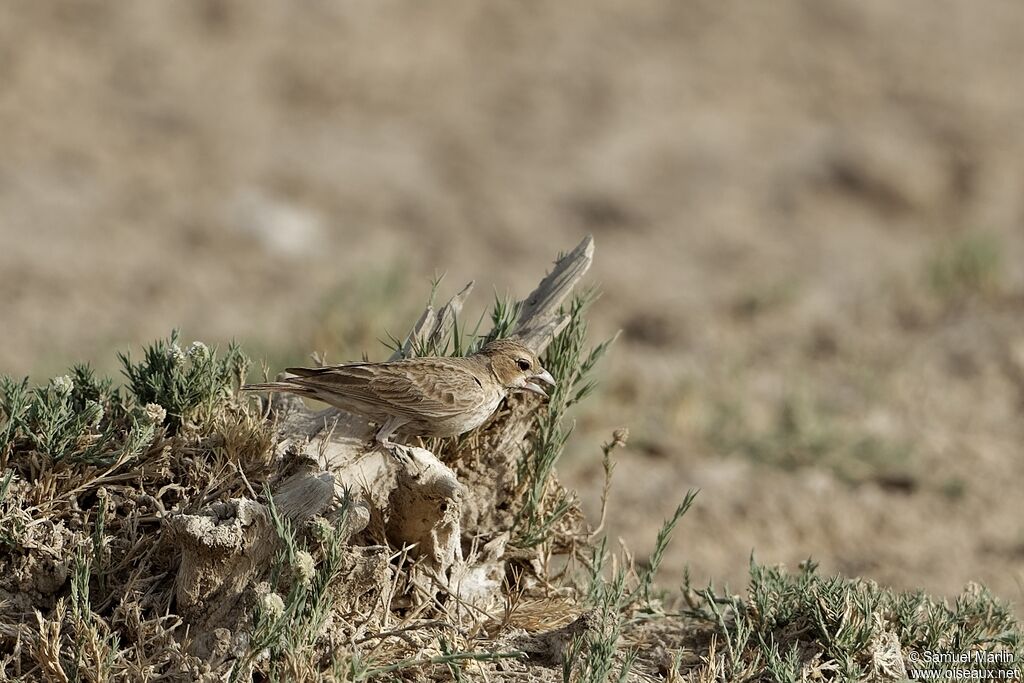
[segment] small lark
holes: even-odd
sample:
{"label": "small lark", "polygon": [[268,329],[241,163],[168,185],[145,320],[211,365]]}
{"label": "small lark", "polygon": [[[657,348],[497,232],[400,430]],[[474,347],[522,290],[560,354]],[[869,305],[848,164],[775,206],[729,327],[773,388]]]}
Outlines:
{"label": "small lark", "polygon": [[390,437],[397,432],[413,436],[440,437],[455,436],[472,430],[485,422],[510,392],[527,391],[547,395],[537,380],[554,385],[554,378],[541,365],[535,353],[517,340],[504,339],[490,342],[475,354],[465,357],[423,357],[376,363],[355,363],[317,368],[287,368],[287,372],[297,375],[277,382],[247,385],[242,389],[260,391],[282,391],[320,400],[345,411],[362,415],[380,426],[374,439],[389,451],[394,447]]}

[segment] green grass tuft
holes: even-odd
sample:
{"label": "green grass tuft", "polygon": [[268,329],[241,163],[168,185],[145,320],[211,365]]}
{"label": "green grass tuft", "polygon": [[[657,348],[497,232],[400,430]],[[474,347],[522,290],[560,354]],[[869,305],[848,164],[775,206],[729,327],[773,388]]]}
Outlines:
{"label": "green grass tuft", "polygon": [[[748,599],[717,596],[711,587],[702,592],[702,606],[692,614],[714,623],[725,647],[717,665],[726,680],[786,681],[819,680],[857,680],[904,677],[910,652],[1010,652],[1018,663],[1024,661],[1024,638],[1008,607],[994,599],[986,589],[971,585],[952,605],[918,592],[906,593],[884,588],[868,580],[820,576],[814,563],[808,560],[797,574],[788,574],[782,568],[761,566],[751,559]],[[955,665],[973,670],[981,665]]]}
{"label": "green grass tuft", "polygon": [[152,404],[161,406],[166,412],[165,422],[172,434],[180,428],[184,420],[201,410],[207,417],[232,386],[236,387],[244,381],[249,362],[238,346],[232,343],[223,357],[200,342],[194,342],[185,352],[179,345],[179,334],[175,329],[167,340],[160,340],[146,348],[141,361],[135,364],[128,353],[118,353],[129,390],[140,407]]}
{"label": "green grass tuft", "polygon": [[571,509],[571,503],[566,494],[559,492],[553,497],[549,496],[551,480],[555,465],[561,456],[573,429],[564,425],[567,410],[588,396],[597,386],[590,376],[599,359],[605,354],[613,340],[607,340],[588,350],[586,346],[587,327],[585,317],[586,309],[594,299],[593,293],[575,296],[568,311],[570,317],[567,326],[550,344],[544,356],[543,364],[556,380],[556,384],[550,393],[546,409],[540,411],[530,447],[525,450],[519,463],[518,474],[521,486],[525,492],[522,505],[516,517],[515,542],[519,547],[534,547],[548,540],[556,523]]}
{"label": "green grass tuft", "polygon": [[990,296],[998,292],[1002,282],[1003,246],[995,236],[983,233],[972,233],[942,246],[929,261],[927,269],[927,278],[933,292],[941,299],[949,304],[959,304],[968,299]]}

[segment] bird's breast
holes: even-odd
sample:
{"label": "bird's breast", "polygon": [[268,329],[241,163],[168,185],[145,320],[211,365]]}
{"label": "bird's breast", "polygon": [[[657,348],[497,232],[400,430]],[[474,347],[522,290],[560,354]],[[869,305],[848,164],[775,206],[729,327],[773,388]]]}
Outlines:
{"label": "bird's breast", "polygon": [[462,409],[442,419],[435,419],[424,425],[426,431],[432,436],[454,436],[471,431],[484,423],[497,409],[505,395],[502,390],[484,391],[472,401],[465,401]]}

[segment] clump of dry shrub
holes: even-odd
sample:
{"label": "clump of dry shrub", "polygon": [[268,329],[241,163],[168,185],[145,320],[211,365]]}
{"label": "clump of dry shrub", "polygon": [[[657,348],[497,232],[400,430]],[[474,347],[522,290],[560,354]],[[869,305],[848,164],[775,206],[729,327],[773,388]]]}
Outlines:
{"label": "clump of dry shrub", "polygon": [[[628,553],[611,554],[605,538],[583,520],[574,494],[559,486],[553,470],[571,432],[565,412],[595,389],[589,375],[608,345],[586,348],[586,296],[568,306],[569,322],[546,351],[545,364],[560,381],[551,401],[529,417],[511,404],[478,434],[429,445],[467,482],[486,485],[488,472],[475,469],[473,457],[500,420],[527,419],[506,507],[481,513],[462,539],[466,556],[493,557],[500,600],[485,607],[463,604],[449,591],[416,599],[409,576],[414,559],[372,526],[356,537],[344,529],[355,501],[342,499],[330,520],[318,517],[296,527],[276,513],[270,491],[297,463],[277,448],[274,415],[237,393],[249,363],[236,345],[220,353],[198,342],[182,350],[177,333],[147,348],[140,362],[121,356],[126,383],[120,388],[82,365],[38,388],[4,377],[0,390],[0,680],[106,681],[455,679],[599,681],[614,680],[839,680],[906,676],[903,654],[913,648],[1005,650],[1022,656],[1021,631],[1008,610],[980,588],[969,591],[952,606],[920,594],[897,594],[859,580],[820,577],[809,564],[794,576],[752,563],[748,598],[694,590],[687,581],[679,594],[659,591],[654,579],[672,532],[696,499],[690,491],[659,533],[654,552],[640,568]],[[229,499],[261,500],[272,511],[278,544],[275,560],[247,597],[244,633],[198,633],[177,608],[173,587],[180,560],[163,524],[170,514],[196,512]],[[466,335],[457,328],[442,346],[420,352],[466,353],[489,337]],[[499,300],[494,309],[492,336],[507,333],[518,309]],[[615,449],[625,446],[626,431],[618,431],[602,450],[609,488]],[[377,564],[353,562],[352,545],[375,557]],[[373,595],[359,586],[384,580],[391,586]],[[362,575],[363,568],[384,566],[386,575]],[[340,612],[341,601],[360,610]]]}
{"label": "clump of dry shrub", "polygon": [[187,628],[172,610],[171,591],[177,558],[161,536],[161,522],[169,511],[197,509],[219,499],[246,494],[246,481],[265,481],[272,471],[272,433],[262,418],[240,403],[233,391],[246,372],[247,361],[235,345],[220,355],[198,342],[183,351],[176,334],[149,347],[141,363],[121,356],[127,383],[120,388],[83,365],[41,387],[29,388],[27,381],[0,380],[0,469],[3,473],[0,506],[0,636],[4,641],[3,672],[8,675],[61,680],[146,680],[167,671],[185,671],[191,666],[182,643]]}

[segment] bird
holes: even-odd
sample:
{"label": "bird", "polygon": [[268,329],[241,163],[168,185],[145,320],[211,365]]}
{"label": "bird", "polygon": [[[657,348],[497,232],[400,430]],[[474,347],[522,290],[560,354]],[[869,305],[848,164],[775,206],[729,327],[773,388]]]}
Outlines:
{"label": "bird", "polygon": [[397,433],[410,436],[435,437],[452,437],[471,431],[484,423],[509,394],[525,391],[547,396],[539,381],[554,387],[555,381],[532,350],[516,338],[492,340],[474,353],[463,357],[424,356],[383,362],[359,362],[313,368],[297,367],[285,369],[294,376],[272,382],[244,385],[242,389],[248,391],[285,392],[319,400],[345,411],[363,416],[378,426],[373,440],[385,450],[393,451],[396,445],[391,438]]}

